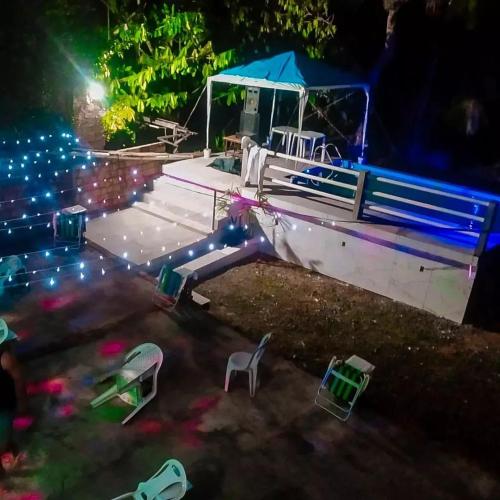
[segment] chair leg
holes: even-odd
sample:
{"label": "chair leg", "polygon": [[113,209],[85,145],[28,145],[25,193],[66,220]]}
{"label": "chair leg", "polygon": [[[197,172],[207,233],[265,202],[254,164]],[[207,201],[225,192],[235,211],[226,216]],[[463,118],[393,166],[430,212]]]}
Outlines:
{"label": "chair leg", "polygon": [[254,397],[255,395],[256,390],[257,386],[257,370],[250,370],[249,372],[250,382],[250,393],[251,397]]}
{"label": "chair leg", "polygon": [[129,492],[131,493],[128,493],[121,495],[118,497],[113,498],[112,500],[123,500],[127,498],[133,498],[134,494],[134,492]]}
{"label": "chair leg", "polygon": [[126,416],[122,422],[122,425],[126,424],[129,420],[133,417],[141,410],[142,410],[153,398],[149,396],[141,402],[130,414]]}
{"label": "chair leg", "polygon": [[228,365],[226,372],[225,383],[224,389],[226,393],[227,391],[228,393],[230,380],[232,372],[232,371]]}
{"label": "chair leg", "polygon": [[110,388],[102,394],[93,400],[91,401],[90,405],[94,408],[101,405],[117,396],[118,392],[117,385],[115,384]]}

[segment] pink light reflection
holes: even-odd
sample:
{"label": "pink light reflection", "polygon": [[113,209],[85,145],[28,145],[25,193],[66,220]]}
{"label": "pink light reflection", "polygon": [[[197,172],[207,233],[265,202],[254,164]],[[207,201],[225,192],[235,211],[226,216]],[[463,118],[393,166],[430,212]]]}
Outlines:
{"label": "pink light reflection", "polygon": [[53,395],[57,395],[60,394],[66,390],[66,383],[65,379],[59,378],[56,378],[36,383],[27,383],[27,391],[28,395],[36,395],[42,393]]}
{"label": "pink light reflection", "polygon": [[66,405],[59,406],[56,411],[56,416],[62,418],[68,418],[72,416],[76,413],[75,407],[71,404],[64,404]]}
{"label": "pink light reflection", "polygon": [[72,294],[67,294],[55,297],[49,297],[41,300],[41,306],[44,311],[49,312],[55,311],[65,307],[76,301],[78,298],[80,296],[74,293]]}
{"label": "pink light reflection", "polygon": [[108,341],[103,344],[100,349],[100,355],[103,357],[112,357],[120,354],[125,351],[126,347],[125,342],[121,341]]}
{"label": "pink light reflection", "polygon": [[157,434],[163,431],[167,431],[173,426],[167,422],[163,422],[159,420],[151,419],[147,420],[143,420],[138,423],[138,428],[140,432],[147,434]]}
{"label": "pink light reflection", "polygon": [[204,413],[216,407],[220,399],[220,396],[206,396],[200,398],[194,402],[191,406],[191,408],[198,410]]}
{"label": "pink light reflection", "polygon": [[23,431],[31,427],[34,422],[34,417],[30,416],[20,416],[15,418],[13,422],[13,426],[14,430],[19,431]]}

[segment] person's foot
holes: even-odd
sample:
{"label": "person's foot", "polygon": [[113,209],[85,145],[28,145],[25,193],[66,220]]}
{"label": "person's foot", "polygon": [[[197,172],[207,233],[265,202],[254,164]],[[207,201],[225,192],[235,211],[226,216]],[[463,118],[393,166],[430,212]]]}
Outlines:
{"label": "person's foot", "polygon": [[[25,462],[26,458],[26,453],[19,453],[15,455],[9,452],[2,455],[1,459],[0,472],[2,469],[6,472],[11,472],[17,469]],[[0,476],[1,478],[1,471]]]}

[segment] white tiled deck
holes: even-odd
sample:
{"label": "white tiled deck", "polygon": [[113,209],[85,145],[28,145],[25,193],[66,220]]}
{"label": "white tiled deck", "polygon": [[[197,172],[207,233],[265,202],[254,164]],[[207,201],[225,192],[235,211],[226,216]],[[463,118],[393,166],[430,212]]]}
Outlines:
{"label": "white tiled deck", "polygon": [[[466,264],[470,263],[473,248],[466,246],[461,246],[456,241],[447,240],[442,237],[435,238],[431,235],[396,225],[353,221],[350,206],[341,207],[341,203],[324,197],[302,193],[292,188],[280,187],[265,180],[264,187],[264,193],[267,197],[270,204],[277,208],[306,216],[334,222],[336,230],[347,231],[369,240],[380,240],[394,243],[396,239],[398,245],[412,248],[417,251]],[[240,189],[241,195],[254,200],[257,191],[256,187],[242,187],[240,176],[220,171],[209,167],[214,159],[196,158],[163,165],[163,174],[184,180],[185,188],[200,193],[209,193],[214,189],[221,191]],[[180,187],[184,184],[176,180],[176,184]],[[273,172],[273,176],[276,177],[280,174]]]}

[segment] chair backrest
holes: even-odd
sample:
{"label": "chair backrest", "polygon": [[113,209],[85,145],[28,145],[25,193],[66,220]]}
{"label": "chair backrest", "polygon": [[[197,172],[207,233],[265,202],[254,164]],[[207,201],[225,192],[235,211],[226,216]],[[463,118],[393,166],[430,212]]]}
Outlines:
{"label": "chair backrest", "polygon": [[146,343],[138,346],[128,353],[125,358],[122,367],[122,374],[126,374],[124,383],[134,377],[137,377],[155,367],[155,371],[158,372],[163,362],[163,353],[160,347],[152,343]]}
{"label": "chair backrest", "polygon": [[272,335],[272,333],[267,333],[269,334],[264,335],[261,340],[257,348],[252,355],[249,362],[248,367],[256,367],[261,359],[270,340]]}
{"label": "chair backrest", "polygon": [[179,500],[183,498],[187,490],[187,479],[185,470],[182,464],[178,461],[174,459],[170,459],[148,480],[144,483],[140,483],[136,491],[133,496],[135,500]]}
{"label": "chair backrest", "polygon": [[356,368],[355,368],[345,363],[331,370],[331,381],[329,387],[330,393],[338,399],[347,402],[347,403],[352,402],[358,392],[364,379],[364,374]]}

